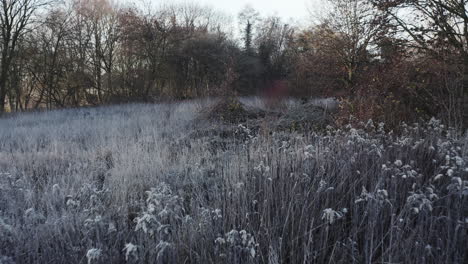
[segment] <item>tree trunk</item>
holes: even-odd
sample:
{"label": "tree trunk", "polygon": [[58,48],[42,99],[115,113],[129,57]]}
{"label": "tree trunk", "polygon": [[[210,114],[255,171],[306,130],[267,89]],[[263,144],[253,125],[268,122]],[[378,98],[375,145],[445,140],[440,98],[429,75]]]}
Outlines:
{"label": "tree trunk", "polygon": [[0,116],[5,110],[5,104],[6,94],[4,90],[6,90],[2,87],[0,87]]}
{"label": "tree trunk", "polygon": [[[1,115],[4,111],[5,112],[6,101],[7,89],[6,84],[7,86],[7,82],[6,80],[7,74],[6,70],[2,69],[0,75],[1,73],[0,80],[0,113]],[[4,63],[3,63],[4,65],[6,64]],[[6,68],[5,65],[4,68]]]}
{"label": "tree trunk", "polygon": [[462,114],[462,126],[463,130],[464,130],[468,129],[468,55],[465,55],[464,58],[463,72],[462,81],[463,89],[463,93],[462,106],[461,104],[462,110],[461,108]]}
{"label": "tree trunk", "polygon": [[[468,90],[466,85],[464,83],[464,92],[462,106],[462,115],[463,121],[462,119],[463,125],[462,123],[463,130],[467,130],[468,128]],[[468,78],[465,77],[463,78],[468,80]],[[468,86],[468,81],[466,83]]]}

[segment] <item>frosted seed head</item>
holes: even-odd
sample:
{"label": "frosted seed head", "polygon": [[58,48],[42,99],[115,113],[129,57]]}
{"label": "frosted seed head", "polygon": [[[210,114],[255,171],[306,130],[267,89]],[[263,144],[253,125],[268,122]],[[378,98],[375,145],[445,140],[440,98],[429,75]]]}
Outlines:
{"label": "frosted seed head", "polygon": [[88,250],[86,256],[89,264],[93,263],[93,261],[97,261],[101,257],[102,251],[101,249],[93,248]]}
{"label": "frosted seed head", "polygon": [[138,259],[137,252],[137,246],[131,243],[127,243],[124,248],[123,250],[125,253],[125,257],[126,261],[130,261],[128,260],[132,257],[136,260]]}

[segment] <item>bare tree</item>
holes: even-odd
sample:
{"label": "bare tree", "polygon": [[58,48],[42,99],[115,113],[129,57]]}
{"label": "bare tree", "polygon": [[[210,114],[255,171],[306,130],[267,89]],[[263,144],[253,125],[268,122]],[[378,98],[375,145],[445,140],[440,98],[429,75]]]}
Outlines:
{"label": "bare tree", "polygon": [[101,22],[102,24],[103,43],[102,44],[100,53],[102,57],[102,61],[104,69],[106,75],[107,83],[106,92],[109,94],[114,94],[114,78],[113,73],[115,65],[116,55],[118,43],[120,36],[120,31],[118,23],[118,12],[116,8],[112,8],[103,18]]}
{"label": "bare tree", "polygon": [[27,30],[28,25],[32,22],[32,18],[36,10],[50,1],[45,0],[0,0],[0,29],[1,33],[0,44],[1,53],[0,58],[0,113],[5,110],[5,99],[8,92],[7,86],[9,71],[15,56],[15,52],[18,46],[18,42]]}
{"label": "bare tree", "polygon": [[49,109],[58,106],[62,107],[69,103],[68,97],[72,97],[72,91],[64,91],[63,79],[67,76],[66,71],[70,69],[66,67],[69,61],[66,54],[67,49],[65,41],[70,35],[70,29],[69,25],[71,12],[68,10],[57,8],[48,12],[42,22],[31,36],[31,41],[36,50],[36,54],[32,56],[29,69],[29,73],[33,79],[40,87],[36,97],[34,108],[38,108],[41,104],[45,104]]}
{"label": "bare tree", "polygon": [[420,50],[425,51],[441,60],[453,59],[446,54],[455,54],[459,57],[454,62],[460,66],[461,83],[463,92],[460,108],[464,127],[468,127],[468,0],[422,0],[418,1],[402,0],[389,0],[381,1],[371,0],[377,8],[387,13],[411,41],[411,46]]}
{"label": "bare tree", "polygon": [[263,20],[260,24],[257,30],[258,32],[254,42],[258,48],[258,56],[263,68],[263,83],[270,81],[284,79],[288,73],[288,63],[290,44],[291,46],[294,33],[294,28],[287,24],[282,22],[280,17],[272,16]]}
{"label": "bare tree", "polygon": [[382,12],[373,8],[372,4],[365,0],[326,0],[331,9],[321,21],[321,26],[326,27],[326,31],[332,34],[321,36],[329,39],[322,39],[324,45],[328,45],[329,52],[336,55],[340,59],[346,74],[344,79],[345,84],[351,88],[356,78],[356,73],[358,69],[364,62],[368,60],[368,55],[373,45],[375,45],[381,31],[385,25],[385,17]]}

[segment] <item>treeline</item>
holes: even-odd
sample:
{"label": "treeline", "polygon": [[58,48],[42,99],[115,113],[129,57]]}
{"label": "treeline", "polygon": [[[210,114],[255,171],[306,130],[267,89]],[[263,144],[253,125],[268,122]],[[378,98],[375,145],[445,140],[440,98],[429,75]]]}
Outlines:
{"label": "treeline", "polygon": [[372,119],[394,124],[423,117],[437,116],[444,119],[448,124],[461,127],[468,125],[468,0],[427,0],[423,1],[389,0],[324,0],[325,9],[312,25],[302,28],[291,25],[274,16],[266,17],[247,6],[238,16],[240,34],[230,18],[210,8],[194,4],[165,5],[154,9],[131,4],[120,5],[108,0],[0,0],[0,111],[16,111],[29,109],[92,105],[137,101],[150,101],[224,95],[228,93],[243,95],[262,94],[269,96],[334,96],[342,99],[338,122],[348,122],[349,113],[361,120]]}
{"label": "treeline", "polygon": [[[245,49],[235,40],[228,17],[209,8],[193,4],[166,5],[155,9],[132,6],[120,6],[108,0],[69,0],[65,2],[47,2],[40,0],[6,0],[2,3],[2,59],[0,108],[15,111],[33,108],[53,108],[135,101],[151,101],[170,98],[177,99],[220,95],[232,90],[247,94],[258,93],[261,78],[266,84],[272,77],[283,80],[286,76],[282,69],[275,69],[282,66],[282,53],[293,31],[275,16],[255,25],[258,31],[251,45]],[[261,55],[257,56],[257,42]]]}
{"label": "treeline", "polygon": [[[108,0],[73,0],[52,4],[36,0],[2,1],[4,6],[3,21],[4,30],[2,68],[5,81],[1,84],[3,102],[6,96],[11,110],[18,110],[42,107],[51,108],[100,104],[131,101],[147,101],[162,97],[184,97],[205,95],[211,93],[211,88],[220,86],[225,80],[230,59],[236,51],[236,47],[223,30],[223,18],[212,10],[193,5],[168,6],[155,11],[132,7],[119,7]],[[8,21],[18,24],[28,24],[23,28],[16,26],[8,29]],[[12,34],[18,34],[18,40],[10,40],[6,37]],[[37,16],[32,17],[33,8]]]}

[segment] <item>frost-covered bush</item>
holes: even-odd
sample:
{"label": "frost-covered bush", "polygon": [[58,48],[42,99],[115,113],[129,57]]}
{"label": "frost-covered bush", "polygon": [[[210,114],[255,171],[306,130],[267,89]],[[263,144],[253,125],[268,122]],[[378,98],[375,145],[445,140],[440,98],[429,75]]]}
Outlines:
{"label": "frost-covered bush", "polygon": [[235,263],[255,263],[259,260],[256,260],[257,255],[256,252],[258,245],[255,241],[255,237],[251,234],[244,230],[239,231],[234,229],[227,233],[223,236],[216,238],[215,242],[215,246],[216,252],[221,260],[224,262]]}
{"label": "frost-covered bush", "polygon": [[[384,124],[365,123],[358,127],[328,128],[319,133],[309,132],[294,133],[271,130],[266,119],[254,129],[246,123],[227,126],[203,122],[197,113],[203,104],[196,102],[171,104],[118,106],[24,114],[0,120],[0,263],[433,263],[464,263],[468,257],[466,252],[468,224],[468,140],[434,119],[428,124],[402,125],[399,135],[386,131]],[[208,128],[222,131],[213,143],[214,133],[205,133]]]}

